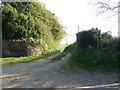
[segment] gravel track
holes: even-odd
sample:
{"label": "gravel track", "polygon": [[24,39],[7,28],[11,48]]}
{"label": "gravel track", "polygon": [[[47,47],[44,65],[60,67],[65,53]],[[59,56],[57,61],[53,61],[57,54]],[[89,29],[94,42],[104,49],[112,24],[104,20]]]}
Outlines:
{"label": "gravel track", "polygon": [[80,69],[76,72],[72,73],[62,73],[58,72],[58,71],[62,65],[66,63],[69,59],[71,55],[69,54],[63,58],[55,62],[50,62],[50,61],[54,56],[49,57],[45,59],[42,59],[26,63],[18,64],[13,65],[3,66],[3,74],[4,75],[0,76],[0,79],[2,79],[2,87],[5,88],[48,88],[52,87],[59,88],[72,88],[84,86],[94,85],[109,84],[113,83],[118,82],[118,77],[117,73],[113,73],[100,71],[88,70],[84,69]]}

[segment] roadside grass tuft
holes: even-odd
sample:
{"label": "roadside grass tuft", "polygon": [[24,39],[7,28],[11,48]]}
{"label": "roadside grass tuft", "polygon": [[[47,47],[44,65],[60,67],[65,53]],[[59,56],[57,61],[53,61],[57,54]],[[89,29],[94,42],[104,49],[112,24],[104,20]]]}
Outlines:
{"label": "roadside grass tuft", "polygon": [[5,57],[5,55],[2,59],[1,57],[2,63],[3,64],[11,64],[20,63],[24,63],[36,60],[43,58],[46,58],[52,55],[54,55],[60,53],[59,51],[55,51],[57,52],[53,52],[46,54],[37,56],[33,56],[21,57]]}
{"label": "roadside grass tuft", "polygon": [[[118,61],[112,60],[109,59],[109,61],[107,56],[102,57],[100,60],[98,58],[94,56],[94,54],[88,51],[84,53],[85,54],[79,57],[75,56],[77,55],[72,55],[69,61],[67,62],[69,63],[67,63],[61,67],[61,71],[69,72],[73,72],[74,71],[78,68],[82,68],[92,70],[100,70],[112,72],[120,72],[119,67],[118,69],[119,64]],[[101,60],[103,57],[104,60]],[[106,57],[107,59],[105,61],[105,59]]]}
{"label": "roadside grass tuft", "polygon": [[84,48],[80,48],[79,50],[78,44],[74,44],[76,43],[69,45],[71,46],[66,47],[64,51],[70,51],[72,55],[68,62],[62,66],[60,71],[70,72],[74,71],[79,68],[81,68],[91,70],[99,70],[111,72],[120,72],[120,70],[119,65],[120,67],[119,58],[120,54],[119,50],[120,50],[119,48],[120,40],[119,38],[113,38],[113,39],[110,43],[106,43],[106,46],[102,46],[98,48],[97,48],[94,46],[89,47],[82,49]]}
{"label": "roadside grass tuft", "polygon": [[60,59],[68,54],[68,52],[63,52],[61,53],[57,56],[52,59],[51,62],[56,62],[54,61],[60,60]]}
{"label": "roadside grass tuft", "polygon": [[12,63],[17,63],[20,62],[18,63],[22,62],[20,63],[32,61],[42,58],[46,57],[43,55],[40,56],[35,56],[21,57],[10,57],[2,58],[3,64]]}

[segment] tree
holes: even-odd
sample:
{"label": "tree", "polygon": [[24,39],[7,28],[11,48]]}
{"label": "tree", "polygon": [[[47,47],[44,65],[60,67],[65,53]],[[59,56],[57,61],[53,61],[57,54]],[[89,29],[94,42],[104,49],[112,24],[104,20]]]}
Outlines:
{"label": "tree", "polygon": [[11,40],[15,39],[19,39],[23,40],[24,39],[30,41],[40,40],[45,52],[52,50],[53,50],[57,47],[59,42],[62,38],[65,33],[62,26],[57,19],[54,14],[47,10],[46,9],[41,3],[33,2],[3,2],[2,11],[2,33],[3,39],[11,39]]}
{"label": "tree", "polygon": [[[20,39],[25,38],[29,39],[31,37],[37,39],[41,38],[40,35],[41,31],[39,30],[43,29],[44,29],[44,30],[48,28],[49,30],[49,32],[51,32],[54,38],[54,40],[59,41],[62,37],[64,34],[64,32],[61,25],[59,23],[55,16],[49,11],[47,10],[43,7],[42,8],[42,4],[33,2],[13,2],[5,3],[4,1],[3,5],[4,3],[2,15],[3,21],[3,38],[8,39]],[[41,26],[37,25],[40,24],[41,24]],[[9,27],[9,31],[8,29]]]}
{"label": "tree", "polygon": [[91,1],[95,4],[93,5],[96,5],[98,10],[98,16],[100,14],[109,13],[110,15],[110,17],[115,16],[118,14],[118,8],[120,7],[119,3],[118,5],[119,0],[93,0]]}

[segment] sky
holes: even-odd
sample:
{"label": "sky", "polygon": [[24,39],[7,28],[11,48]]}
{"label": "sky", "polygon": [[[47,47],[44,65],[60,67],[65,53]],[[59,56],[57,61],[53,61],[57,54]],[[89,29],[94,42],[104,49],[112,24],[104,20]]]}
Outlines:
{"label": "sky", "polygon": [[95,6],[92,6],[94,5],[90,3],[90,0],[39,0],[40,2],[45,4],[46,8],[46,9],[50,10],[53,14],[54,13],[57,18],[61,24],[62,25],[67,28],[63,29],[66,31],[68,35],[61,40],[61,44],[65,44],[66,43],[70,44],[76,41],[76,34],[78,31],[78,25],[79,27],[79,31],[86,30],[88,30],[92,28],[97,28],[101,30],[101,32],[111,31],[113,36],[119,35],[117,34],[118,30],[118,25],[116,16],[114,19],[114,17],[108,18],[109,15],[105,14],[97,16],[97,10]]}

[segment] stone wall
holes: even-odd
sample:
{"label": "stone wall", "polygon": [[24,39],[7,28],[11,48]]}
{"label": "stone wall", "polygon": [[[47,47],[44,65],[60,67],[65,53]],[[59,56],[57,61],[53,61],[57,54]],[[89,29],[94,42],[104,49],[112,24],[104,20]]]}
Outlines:
{"label": "stone wall", "polygon": [[7,56],[36,56],[42,54],[42,52],[40,44],[36,45],[35,45],[32,43],[31,43],[24,41],[16,41],[18,40],[15,41],[11,40],[13,41],[9,40],[3,40],[2,43],[2,55]]}

